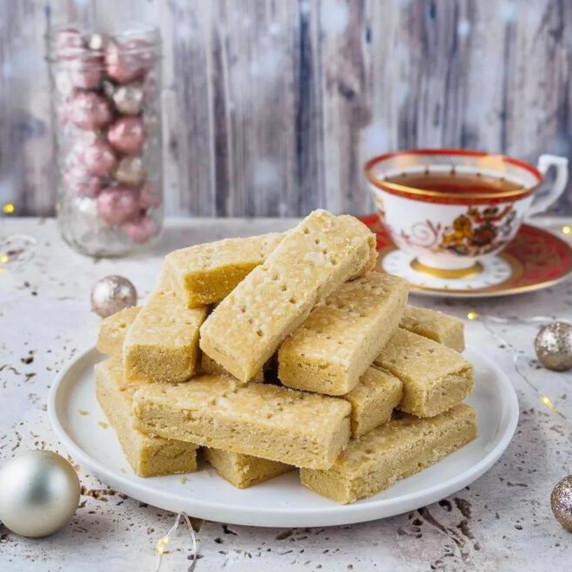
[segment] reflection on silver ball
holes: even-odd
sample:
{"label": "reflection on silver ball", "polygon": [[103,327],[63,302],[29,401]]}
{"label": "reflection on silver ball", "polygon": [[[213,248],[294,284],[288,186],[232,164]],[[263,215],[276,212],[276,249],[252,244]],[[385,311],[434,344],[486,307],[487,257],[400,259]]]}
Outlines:
{"label": "reflection on silver ball", "polygon": [[121,159],[114,174],[115,179],[120,183],[132,186],[137,186],[142,183],[145,178],[145,171],[142,158],[139,156],[128,156]]}
{"label": "reflection on silver ball", "polygon": [[137,305],[137,293],[133,284],[127,279],[121,276],[115,275],[110,275],[98,281],[95,285],[91,293],[91,302],[92,310],[103,318],[107,317],[125,308]]}
{"label": "reflection on silver ball", "polygon": [[554,488],[551,495],[551,506],[554,516],[565,529],[572,532],[572,475],[563,478]]}
{"label": "reflection on silver ball", "polygon": [[19,455],[5,463],[0,470],[0,519],[6,527],[16,534],[33,538],[47,536],[56,532],[65,526],[75,513],[80,497],[80,484],[77,474],[69,462],[59,455],[50,451],[32,450]]}
{"label": "reflection on silver ball", "polygon": [[537,357],[541,364],[548,369],[556,371],[565,371],[572,368],[572,326],[565,322],[553,322],[542,327],[537,334],[534,345]]}
{"label": "reflection on silver ball", "polygon": [[97,51],[104,51],[105,48],[108,42],[108,37],[104,34],[99,33],[95,33],[90,35],[87,41],[87,45],[90,50]]}
{"label": "reflection on silver ball", "polygon": [[137,85],[125,85],[117,88],[113,94],[113,99],[116,109],[121,113],[127,115],[135,115],[139,114],[143,106],[144,94],[142,88]]}

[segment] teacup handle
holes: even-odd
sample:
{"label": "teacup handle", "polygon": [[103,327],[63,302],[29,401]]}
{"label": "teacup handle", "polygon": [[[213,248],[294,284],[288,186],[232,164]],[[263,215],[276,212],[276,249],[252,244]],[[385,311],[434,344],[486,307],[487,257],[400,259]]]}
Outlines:
{"label": "teacup handle", "polygon": [[543,196],[535,200],[531,206],[527,214],[527,218],[545,211],[560,197],[566,188],[566,184],[568,179],[568,159],[564,157],[548,154],[544,154],[539,157],[537,167],[540,172],[544,177],[553,165],[556,169],[556,176],[552,188]]}

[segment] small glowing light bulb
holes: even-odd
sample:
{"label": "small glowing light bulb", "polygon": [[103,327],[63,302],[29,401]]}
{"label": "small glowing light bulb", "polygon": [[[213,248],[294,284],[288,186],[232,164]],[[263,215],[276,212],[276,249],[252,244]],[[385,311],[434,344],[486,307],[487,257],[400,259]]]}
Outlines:
{"label": "small glowing light bulb", "polygon": [[551,398],[546,395],[543,395],[542,397],[542,401],[548,408],[552,409],[553,407],[553,403],[551,399]]}
{"label": "small glowing light bulb", "polygon": [[572,233],[572,226],[568,225],[563,225],[562,228],[562,233],[566,235],[571,235]]}
{"label": "small glowing light bulb", "polygon": [[478,315],[476,311],[469,311],[467,315],[467,319],[472,321],[477,319]]}
{"label": "small glowing light bulb", "polygon": [[1,264],[5,264],[9,262],[10,258],[8,254],[3,253],[1,254],[0,255],[0,262]]}
{"label": "small glowing light bulb", "polygon": [[15,205],[11,203],[8,203],[3,205],[3,210],[4,214],[13,214],[15,211]]}

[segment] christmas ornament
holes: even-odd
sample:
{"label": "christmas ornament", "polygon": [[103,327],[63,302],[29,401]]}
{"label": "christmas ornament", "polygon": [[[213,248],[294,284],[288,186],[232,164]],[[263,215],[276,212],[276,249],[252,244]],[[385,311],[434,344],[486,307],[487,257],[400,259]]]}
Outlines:
{"label": "christmas ornament", "polygon": [[78,476],[69,462],[59,455],[50,451],[32,450],[21,454],[6,462],[0,469],[0,519],[6,527],[16,534],[33,538],[47,536],[63,528],[73,516],[79,503],[80,487]]}
{"label": "christmas ornament", "polygon": [[99,195],[97,199],[97,208],[99,216],[107,223],[111,225],[119,225],[137,216],[140,210],[138,196],[135,190],[123,187],[111,187],[103,190]]}
{"label": "christmas ornament", "polygon": [[75,194],[81,197],[87,197],[94,198],[99,194],[103,186],[101,180],[88,174],[78,166],[73,166],[62,174],[62,181],[65,187],[70,193]]}
{"label": "christmas ornament", "polygon": [[103,318],[105,318],[125,308],[137,305],[137,293],[133,284],[127,279],[121,276],[115,275],[111,275],[103,278],[96,283],[91,293],[91,306],[93,311]]}
{"label": "christmas ornament", "polygon": [[83,42],[81,34],[75,28],[67,27],[58,31],[55,41],[55,50],[56,56],[60,59],[69,59],[74,58],[83,51]]}
{"label": "christmas ornament", "polygon": [[108,134],[108,139],[113,148],[123,153],[132,154],[139,152],[142,148],[145,140],[145,134],[143,122],[140,118],[130,117],[117,120],[109,127]]}
{"label": "christmas ornament", "polygon": [[144,93],[140,85],[134,84],[119,86],[113,93],[112,96],[117,111],[125,115],[136,115],[140,113],[143,107]]}
{"label": "christmas ornament", "polygon": [[117,160],[110,146],[105,141],[96,141],[79,151],[79,161],[89,174],[96,176],[109,176],[115,169],[117,165]]}
{"label": "christmas ornament", "polygon": [[107,35],[100,33],[94,33],[89,35],[86,42],[88,48],[93,51],[100,52],[104,51],[108,43],[108,39]]}
{"label": "christmas ornament", "polygon": [[541,328],[536,336],[534,344],[537,357],[541,364],[548,369],[556,371],[565,371],[572,368],[572,326],[568,323],[556,321],[546,325]]}
{"label": "christmas ornament", "polygon": [[142,77],[153,66],[155,58],[153,50],[146,40],[134,39],[121,43],[114,41],[109,42],[106,49],[105,60],[107,73],[111,78],[120,83],[126,83]]}
{"label": "christmas ornament", "polygon": [[71,84],[78,89],[97,89],[102,78],[102,58],[93,54],[85,53],[87,54],[76,58],[66,64],[66,68],[69,74]]}
{"label": "christmas ornament", "polygon": [[105,98],[95,93],[89,92],[81,92],[74,95],[70,102],[68,111],[70,119],[74,124],[82,129],[89,130],[102,128],[109,124],[112,118],[112,115],[109,103]]}
{"label": "christmas ornament", "polygon": [[154,236],[159,233],[156,225],[152,219],[146,216],[141,216],[143,217],[128,221],[122,227],[132,242],[139,244],[143,244],[149,241]]}
{"label": "christmas ornament", "polygon": [[551,494],[551,506],[553,514],[560,524],[567,530],[572,532],[572,474],[563,478],[554,488]]}
{"label": "christmas ornament", "polygon": [[145,179],[145,172],[142,158],[139,156],[129,156],[121,159],[114,174],[114,178],[120,183],[133,186],[138,186]]}

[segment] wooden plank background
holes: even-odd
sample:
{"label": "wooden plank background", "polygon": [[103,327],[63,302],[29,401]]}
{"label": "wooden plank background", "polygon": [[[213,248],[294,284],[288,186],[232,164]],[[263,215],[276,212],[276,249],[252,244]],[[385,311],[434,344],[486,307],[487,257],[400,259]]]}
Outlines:
{"label": "wooden plank background", "polygon": [[[392,149],[427,146],[467,147],[506,153],[534,162],[542,151],[572,156],[571,70],[572,64],[572,2],[565,0],[95,0],[58,1],[0,0],[0,201],[15,200],[19,214],[50,214],[54,208],[48,81],[42,39],[49,26],[60,20],[95,18],[104,23],[126,17],[160,24],[164,43],[164,155],[166,204],[168,214],[216,216],[298,216],[319,205],[337,212],[365,213],[372,209],[361,174],[365,157]],[[555,211],[572,215],[572,193],[570,189]]]}

